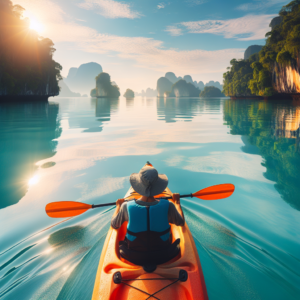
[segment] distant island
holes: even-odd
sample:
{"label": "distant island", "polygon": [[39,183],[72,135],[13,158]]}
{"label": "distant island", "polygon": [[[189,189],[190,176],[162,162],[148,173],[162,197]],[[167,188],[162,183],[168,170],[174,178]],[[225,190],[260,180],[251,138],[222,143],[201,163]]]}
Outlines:
{"label": "distant island", "polygon": [[30,22],[28,18],[23,18],[23,13],[25,9],[19,5],[13,5],[10,0],[1,0],[0,19],[0,90],[0,101],[29,100],[47,101],[49,97],[59,95],[59,87],[58,83],[62,78],[60,72],[62,69],[61,65],[54,61],[52,57],[55,51],[53,42],[49,39],[40,37],[37,33],[29,28]]}
{"label": "distant island", "polygon": [[[204,88],[213,86],[221,91],[223,88],[219,82],[209,81],[206,85],[201,81],[198,82],[194,81],[190,75],[186,75],[182,78],[183,77],[178,77],[172,72],[167,72],[164,77],[160,77],[157,81],[157,96],[160,97],[199,97],[199,95]],[[219,97],[222,97],[224,96],[221,92],[222,96]],[[214,95],[210,97],[215,97]],[[206,96],[209,97],[211,96]]]}
{"label": "distant island", "polygon": [[221,90],[213,86],[205,86],[204,90],[201,92],[199,96],[202,97],[225,97],[225,96],[221,91]]}
{"label": "distant island", "polygon": [[134,91],[130,90],[132,89],[127,89],[123,96],[127,98],[134,98],[135,96]]}
{"label": "distant island", "polygon": [[67,77],[63,79],[64,83],[68,86],[70,90],[77,93],[86,94],[90,93],[91,89],[95,88],[95,80],[96,76],[103,72],[102,66],[99,64],[94,62],[90,62],[88,63],[82,64],[77,68],[73,67],[69,69],[68,75]]}
{"label": "distant island", "polygon": [[135,92],[136,97],[137,96],[148,97],[156,97],[158,93],[157,94],[157,90],[151,88],[147,88],[146,91],[142,90],[141,93]]}
{"label": "distant island", "polygon": [[[281,9],[279,13],[279,17],[274,18],[270,23],[271,31],[266,34],[267,40],[265,45],[257,53],[250,55],[246,60],[240,60],[232,59],[230,62],[231,66],[228,72],[224,73],[224,86],[223,90],[226,96],[231,96],[231,98],[261,98],[269,99],[300,100],[300,59],[299,55],[300,49],[300,5],[299,1],[292,1]],[[245,52],[245,58],[248,57]]]}
{"label": "distant island", "polygon": [[111,82],[110,76],[108,73],[102,72],[96,77],[96,88],[92,89],[90,93],[91,97],[96,97],[103,98],[101,97],[113,98],[117,98],[120,96],[119,87]]}
{"label": "distant island", "polygon": [[81,97],[81,94],[80,93],[72,92],[69,87],[68,87],[64,81],[65,80],[61,80],[60,79],[59,84],[60,91],[58,96],[63,97]]}

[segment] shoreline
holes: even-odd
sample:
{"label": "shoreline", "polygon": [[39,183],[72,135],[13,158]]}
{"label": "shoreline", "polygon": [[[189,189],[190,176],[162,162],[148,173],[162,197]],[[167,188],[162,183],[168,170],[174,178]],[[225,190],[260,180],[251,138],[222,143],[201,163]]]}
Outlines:
{"label": "shoreline", "polygon": [[53,95],[41,96],[33,95],[35,96],[27,95],[21,95],[23,96],[17,95],[0,95],[0,103],[4,103],[11,102],[9,103],[26,102],[48,102],[48,98],[50,97],[54,97]]}
{"label": "shoreline", "polygon": [[253,100],[257,100],[276,101],[300,101],[300,93],[280,93],[270,96],[230,96],[230,99],[233,100],[241,100],[246,99]]}

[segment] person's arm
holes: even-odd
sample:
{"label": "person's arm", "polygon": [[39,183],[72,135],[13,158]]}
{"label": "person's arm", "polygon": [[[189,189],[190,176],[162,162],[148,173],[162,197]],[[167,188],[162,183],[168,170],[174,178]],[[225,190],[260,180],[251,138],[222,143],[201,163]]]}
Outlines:
{"label": "person's arm", "polygon": [[125,220],[126,216],[124,216],[124,209],[121,209],[121,207],[125,200],[123,199],[118,199],[116,203],[116,209],[112,217],[111,226],[115,229],[117,229],[122,225]]}
{"label": "person's arm", "polygon": [[184,226],[185,222],[184,214],[183,213],[180,203],[180,198],[179,194],[173,194],[172,200],[170,201],[169,206],[168,215],[168,219],[169,223],[174,224],[178,226]]}
{"label": "person's arm", "polygon": [[183,213],[180,202],[180,194],[178,193],[174,193],[172,196],[172,198],[173,202],[174,200],[175,206],[177,210],[181,216],[183,220],[183,226],[185,222],[185,220],[184,213]]}

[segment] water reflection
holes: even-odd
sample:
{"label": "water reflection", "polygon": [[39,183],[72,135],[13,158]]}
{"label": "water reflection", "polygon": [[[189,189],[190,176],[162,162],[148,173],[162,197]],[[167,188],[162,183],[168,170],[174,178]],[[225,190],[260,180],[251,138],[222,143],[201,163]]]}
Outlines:
{"label": "water reflection", "polygon": [[105,122],[110,121],[111,114],[117,112],[119,108],[119,99],[105,98],[91,98],[90,103],[90,108],[86,104],[86,99],[64,99],[61,101],[61,105],[63,108],[63,110],[69,110],[67,109],[75,110],[72,114],[68,120],[68,124],[70,129],[80,128],[84,128],[83,132],[102,132]]}
{"label": "water reflection", "polygon": [[1,197],[0,204],[0,209],[17,203],[26,193],[29,185],[33,184],[37,181],[33,174],[37,170],[36,162],[53,156],[56,152],[57,141],[53,141],[60,136],[61,132],[60,124],[57,119],[59,108],[59,104],[49,103],[2,103],[0,106],[0,163],[1,167],[0,178],[0,193]]}
{"label": "water reflection", "polygon": [[191,121],[193,118],[201,108],[203,102],[198,101],[195,99],[167,98],[157,98],[157,110],[158,120],[164,121],[168,123],[179,121]]}
{"label": "water reflection", "polygon": [[191,122],[195,116],[201,113],[206,112],[213,114],[219,114],[221,105],[221,99],[218,98],[210,99],[188,98],[157,98],[157,110],[158,120],[163,121],[167,123],[171,123],[180,121]]}
{"label": "water reflection", "polygon": [[230,127],[230,133],[234,135],[243,135],[242,139],[245,145],[242,149],[245,152],[253,154],[260,154],[264,159],[263,165],[266,169],[264,176],[268,179],[276,182],[275,187],[285,201],[298,210],[300,210],[300,187],[299,183],[300,169],[300,152],[299,148],[300,136],[299,126],[300,126],[300,106],[293,106],[255,101],[245,100],[229,100],[224,103],[224,119]]}
{"label": "water reflection", "polygon": [[134,105],[134,98],[126,98],[126,106],[129,107],[133,107]]}

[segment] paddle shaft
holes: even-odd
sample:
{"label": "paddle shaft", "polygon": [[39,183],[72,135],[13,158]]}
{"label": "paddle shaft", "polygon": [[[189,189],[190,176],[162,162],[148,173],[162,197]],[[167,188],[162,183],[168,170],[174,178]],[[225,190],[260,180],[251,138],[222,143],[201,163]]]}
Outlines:
{"label": "paddle shaft", "polygon": [[[100,204],[96,205],[92,205],[92,208],[102,207],[107,206],[111,206],[116,205],[116,202],[111,202],[113,203]],[[180,198],[185,197],[193,197],[193,194],[188,194],[184,195],[180,195]],[[164,198],[159,198],[162,199],[172,199],[172,197],[166,197]]]}
{"label": "paddle shaft", "polygon": [[111,202],[113,203],[109,203],[94,205],[92,205],[92,208],[103,207],[107,206],[111,206],[116,205],[116,202]]}

